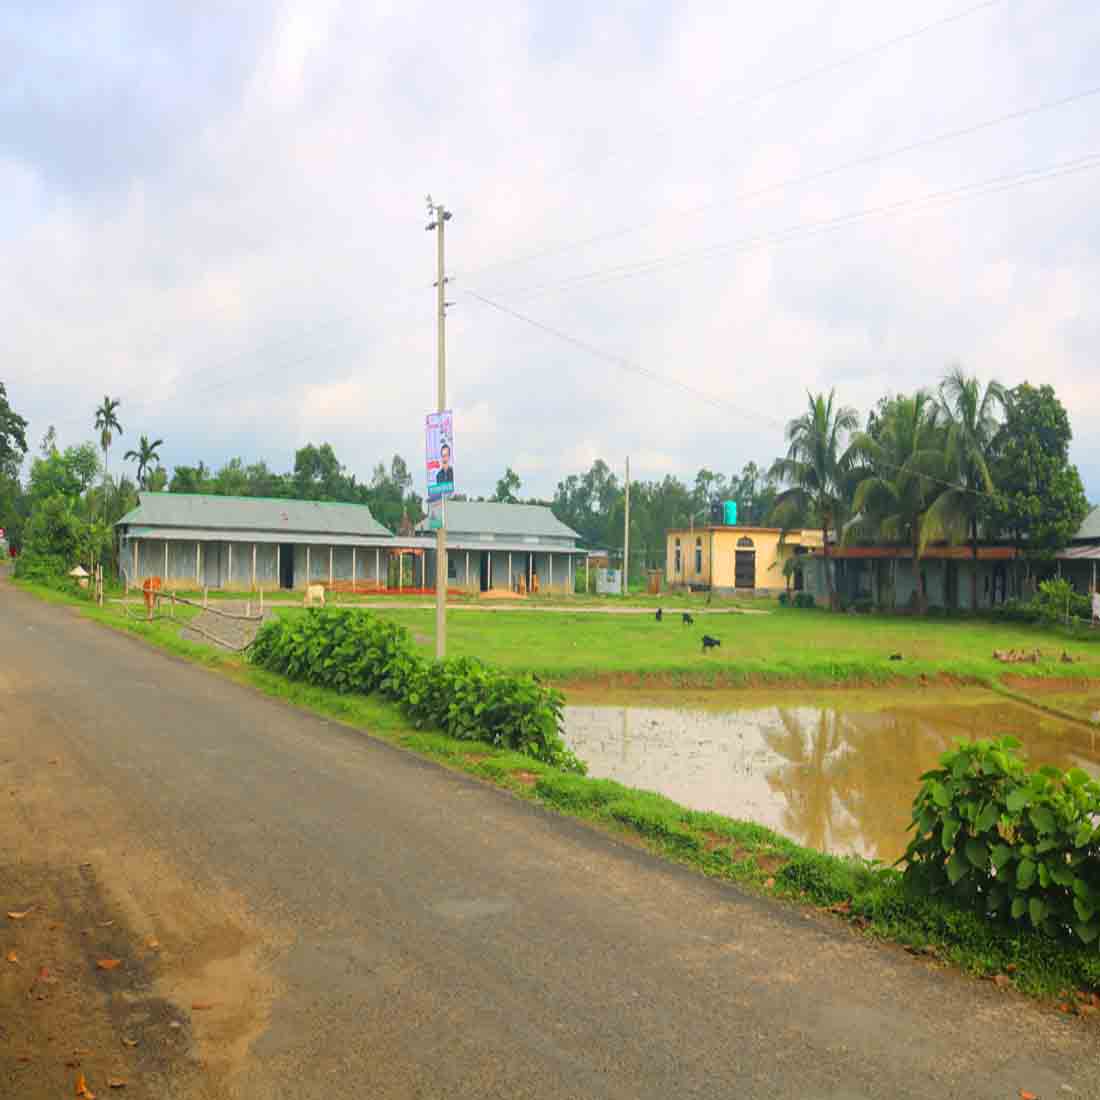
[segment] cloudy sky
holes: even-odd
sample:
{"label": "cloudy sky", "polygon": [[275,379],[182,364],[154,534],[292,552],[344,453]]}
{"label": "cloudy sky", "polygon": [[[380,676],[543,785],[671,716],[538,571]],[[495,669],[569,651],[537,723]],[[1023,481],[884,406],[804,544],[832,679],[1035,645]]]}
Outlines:
{"label": "cloudy sky", "polygon": [[125,446],[143,432],[164,438],[166,464],[261,459],[286,470],[298,445],[328,440],[359,477],[396,451],[420,468],[423,414],[435,405],[434,237],[424,231],[426,192],[449,207],[448,397],[456,412],[458,488],[488,492],[507,463],[539,495],[598,456],[643,478],[768,462],[782,449],[782,423],[802,410],[807,389],[830,388],[862,411],[884,393],[932,385],[954,361],[984,378],[1054,384],[1074,419],[1074,454],[1092,500],[1100,498],[1100,387],[1100,127],[1100,6],[1089,0],[961,0],[674,4],[333,2],[14,2],[0,16],[0,304],[5,346],[1,376],[36,445],[51,422],[64,444],[90,437],[94,406],[105,392],[121,398]]}

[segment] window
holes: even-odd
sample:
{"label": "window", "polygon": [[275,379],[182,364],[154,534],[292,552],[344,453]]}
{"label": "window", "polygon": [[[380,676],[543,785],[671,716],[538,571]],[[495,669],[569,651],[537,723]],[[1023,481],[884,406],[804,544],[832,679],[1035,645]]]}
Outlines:
{"label": "window", "polygon": [[749,538],[744,536],[739,538],[736,544],[738,548],[753,549],[754,545],[753,541]]}
{"label": "window", "polygon": [[674,541],[674,573],[678,574],[682,572],[682,556],[680,540],[681,539],[677,538]]}
{"label": "window", "polygon": [[695,547],[695,573],[698,575],[703,573],[703,556],[702,541],[701,537],[697,537]]}
{"label": "window", "polygon": [[447,553],[447,575],[449,580],[457,580],[457,573],[455,557],[451,553]]}

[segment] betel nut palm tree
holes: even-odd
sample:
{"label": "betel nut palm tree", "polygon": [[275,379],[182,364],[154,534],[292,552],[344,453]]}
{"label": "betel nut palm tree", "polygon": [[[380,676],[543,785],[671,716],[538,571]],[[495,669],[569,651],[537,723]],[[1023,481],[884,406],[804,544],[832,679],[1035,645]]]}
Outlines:
{"label": "betel nut palm tree", "polygon": [[837,602],[829,560],[829,537],[840,530],[848,513],[849,483],[853,460],[852,448],[844,443],[858,425],[858,415],[852,407],[836,405],[834,389],[828,395],[808,393],[808,410],[787,425],[788,454],[773,463],[769,476],[788,487],[777,495],[774,513],[783,528],[793,526],[796,519],[802,523],[817,522],[822,530],[825,579],[830,608],[835,608]]}
{"label": "betel nut palm tree", "polygon": [[908,543],[912,547],[918,609],[922,614],[928,605],[920,562],[930,537],[942,534],[942,525],[934,515],[930,522],[928,514],[944,487],[946,474],[945,439],[940,410],[934,398],[923,390],[913,395],[896,397],[887,404],[877,431],[860,433],[851,444],[866,472],[855,488],[853,510],[862,516],[864,526],[874,526],[880,535],[889,540]]}
{"label": "betel nut palm tree", "polygon": [[147,487],[148,478],[159,461],[159,448],[165,442],[159,438],[151,442],[145,434],[140,437],[138,449],[127,451],[124,455],[124,461],[137,461],[137,479],[139,487],[143,489]]}
{"label": "betel nut palm tree", "polygon": [[946,462],[952,485],[943,489],[929,510],[929,521],[957,541],[968,540],[971,548],[970,609],[977,610],[977,566],[979,526],[986,503],[994,489],[990,468],[993,457],[994,442],[1001,424],[999,416],[1007,403],[1007,390],[993,379],[983,389],[977,377],[968,377],[959,367],[953,367],[942,381],[939,394],[940,415],[947,429]]}

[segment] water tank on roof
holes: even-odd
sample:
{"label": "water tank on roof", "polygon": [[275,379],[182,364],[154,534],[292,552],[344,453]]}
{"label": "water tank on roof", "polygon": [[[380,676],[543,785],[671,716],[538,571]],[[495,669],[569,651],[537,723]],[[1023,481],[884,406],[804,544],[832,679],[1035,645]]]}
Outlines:
{"label": "water tank on roof", "polygon": [[726,500],[723,505],[724,521],[725,525],[735,526],[737,523],[737,501]]}

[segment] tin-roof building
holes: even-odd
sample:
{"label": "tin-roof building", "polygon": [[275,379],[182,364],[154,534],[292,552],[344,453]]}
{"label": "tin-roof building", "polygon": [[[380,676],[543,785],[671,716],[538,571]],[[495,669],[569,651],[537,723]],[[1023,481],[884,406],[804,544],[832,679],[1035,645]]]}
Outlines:
{"label": "tin-roof building", "polygon": [[128,584],[140,584],[146,577],[159,576],[165,585],[233,589],[303,588],[306,584],[342,581],[382,586],[395,536],[374,519],[368,507],[357,504],[156,492],[139,493],[139,505],[117,523],[121,538],[120,565]]}
{"label": "tin-roof building", "polygon": [[[490,502],[448,501],[446,507],[449,585],[471,591],[509,591],[520,593],[539,591],[573,592],[575,583],[574,557],[583,552],[577,549],[578,534],[562,522],[546,506]],[[428,554],[428,577],[434,577],[434,545],[432,541]],[[427,519],[418,526],[418,532],[426,536],[432,534]]]}

